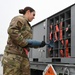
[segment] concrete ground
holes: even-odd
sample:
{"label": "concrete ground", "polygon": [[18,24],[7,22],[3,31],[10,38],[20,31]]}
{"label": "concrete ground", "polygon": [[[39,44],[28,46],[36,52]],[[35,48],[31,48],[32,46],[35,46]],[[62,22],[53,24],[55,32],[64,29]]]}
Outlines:
{"label": "concrete ground", "polygon": [[0,63],[0,75],[3,75],[3,68],[1,64],[1,61]]}

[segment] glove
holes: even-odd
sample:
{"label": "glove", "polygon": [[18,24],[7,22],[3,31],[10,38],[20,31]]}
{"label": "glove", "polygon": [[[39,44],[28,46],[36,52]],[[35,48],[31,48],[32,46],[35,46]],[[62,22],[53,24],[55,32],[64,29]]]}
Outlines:
{"label": "glove", "polygon": [[46,45],[45,41],[42,41],[40,45],[40,47],[44,47]]}
{"label": "glove", "polygon": [[28,39],[25,41],[29,44],[25,47],[29,47],[34,48],[40,47],[41,43],[41,42],[35,40],[29,39]]}

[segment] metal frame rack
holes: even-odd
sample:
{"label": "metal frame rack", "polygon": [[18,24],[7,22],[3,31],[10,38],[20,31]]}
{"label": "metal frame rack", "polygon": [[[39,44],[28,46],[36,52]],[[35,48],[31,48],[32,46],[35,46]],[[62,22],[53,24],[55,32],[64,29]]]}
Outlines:
{"label": "metal frame rack", "polygon": [[50,55],[48,56],[53,57],[70,57],[71,55],[71,9],[70,8],[66,10],[61,13],[59,13],[49,18],[49,23],[48,28],[49,26],[48,30],[49,36],[48,35],[49,39],[48,41],[50,41],[52,45],[52,48],[49,48],[50,52]]}
{"label": "metal frame rack", "polygon": [[75,61],[75,45],[74,47],[75,43],[75,28],[74,30],[75,26],[75,20],[74,22],[75,18],[75,4],[72,5],[57,13],[51,16],[36,24],[32,27],[33,29],[33,39],[36,39],[40,41],[43,40],[43,35],[44,37],[44,39],[46,42],[50,42],[50,47],[46,46],[44,48],[38,49],[32,49],[30,52],[30,56],[29,54],[30,60],[30,61],[43,62],[49,62],[64,63],[74,63]]}

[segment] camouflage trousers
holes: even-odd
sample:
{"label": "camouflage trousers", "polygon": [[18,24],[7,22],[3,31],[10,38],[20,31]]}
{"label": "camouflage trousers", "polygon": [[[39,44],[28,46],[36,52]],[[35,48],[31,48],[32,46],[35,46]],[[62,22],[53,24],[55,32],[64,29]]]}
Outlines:
{"label": "camouflage trousers", "polygon": [[6,51],[4,54],[2,64],[3,62],[3,75],[30,75],[30,64],[28,58],[23,57],[18,55],[6,53]]}

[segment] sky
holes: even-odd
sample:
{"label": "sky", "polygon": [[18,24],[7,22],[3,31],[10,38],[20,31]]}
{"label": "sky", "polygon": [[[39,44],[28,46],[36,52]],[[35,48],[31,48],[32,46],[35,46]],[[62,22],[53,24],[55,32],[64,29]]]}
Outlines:
{"label": "sky", "polygon": [[27,6],[29,6],[35,9],[36,13],[35,19],[29,24],[33,25],[37,23],[50,16],[62,10],[75,3],[75,0],[0,0],[0,54],[3,54],[4,52],[5,47],[7,42],[8,34],[7,35],[7,30],[9,26],[9,24],[11,20],[14,16],[20,15],[18,12],[19,9],[22,9],[26,7]]}

